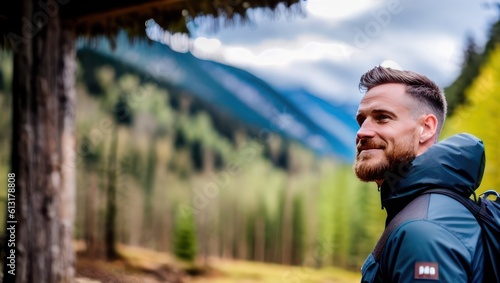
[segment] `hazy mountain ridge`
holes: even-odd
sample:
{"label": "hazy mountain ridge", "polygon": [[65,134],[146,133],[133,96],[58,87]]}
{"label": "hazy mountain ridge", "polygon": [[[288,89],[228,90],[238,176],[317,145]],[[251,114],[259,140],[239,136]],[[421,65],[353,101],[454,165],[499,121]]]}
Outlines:
{"label": "hazy mountain ridge", "polygon": [[[304,89],[298,89],[278,91],[263,80],[244,70],[212,61],[198,59],[190,53],[180,53],[163,44],[155,42],[137,42],[130,45],[126,37],[118,37],[116,46],[113,51],[107,42],[102,41],[98,42],[92,52],[122,62],[161,84],[167,84],[181,92],[185,91],[206,103],[206,107],[216,108],[226,116],[232,117],[245,123],[250,128],[249,133],[258,134],[264,131],[270,131],[298,141],[322,155],[333,155],[347,162],[352,162],[354,155],[354,138],[357,127],[353,117],[352,106],[331,103],[315,96]],[[81,46],[80,53],[90,51],[87,47]]]}

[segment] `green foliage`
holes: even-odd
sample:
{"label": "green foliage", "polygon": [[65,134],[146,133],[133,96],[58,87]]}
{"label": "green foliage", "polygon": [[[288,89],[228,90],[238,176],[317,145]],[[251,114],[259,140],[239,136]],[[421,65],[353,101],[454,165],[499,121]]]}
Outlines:
{"label": "green foliage", "polygon": [[[489,38],[484,49],[484,57],[487,57],[491,51],[495,50],[500,42],[500,20],[499,20],[493,24],[490,29],[489,34]],[[500,8],[497,5],[497,9]]]}
{"label": "green foliage", "polygon": [[7,93],[11,92],[11,87],[12,83],[11,81],[13,69],[12,70],[13,62],[13,57],[11,52],[1,51],[0,52],[0,89],[3,93]]}
{"label": "green foliage", "polygon": [[[116,199],[113,210],[116,215],[116,242],[162,249],[192,261],[196,255],[225,256],[241,259],[254,257],[267,262],[283,263],[284,257],[291,256],[291,263],[326,267],[333,264],[358,269],[383,229],[384,212],[380,208],[379,196],[375,187],[368,187],[355,179],[350,166],[336,164],[334,160],[320,159],[302,146],[273,134],[265,141],[253,139],[250,129],[212,111],[193,99],[183,100],[182,96],[167,86],[143,79],[137,74],[109,62],[93,63],[95,59],[82,61],[77,83],[77,218],[75,230],[78,239],[86,237],[88,231],[98,245],[104,240],[105,221],[106,203],[106,189],[112,182]],[[0,137],[0,173],[8,171],[11,96],[9,88],[11,69],[8,55],[0,64],[4,80],[4,88],[0,90],[0,125],[6,134]],[[125,126],[118,126],[113,109],[118,103],[131,114]],[[182,202],[188,209],[181,213],[172,209]],[[289,244],[282,244],[286,236]],[[198,237],[203,237],[203,241],[197,242]]]}
{"label": "green foliage", "polygon": [[497,109],[500,109],[500,101],[499,97],[500,91],[500,45],[496,49],[492,50],[485,63],[469,88],[465,92],[467,98],[470,103],[458,107],[455,114],[449,118],[445,125],[443,138],[459,132],[468,132],[475,135],[484,141],[486,156],[486,163],[485,172],[480,191],[482,191],[493,188],[498,190],[500,187],[500,174],[498,174],[500,166],[500,152],[498,144],[500,137],[500,131],[497,130],[500,119],[500,114]]}
{"label": "green foliage", "polygon": [[306,231],[305,226],[304,203],[303,198],[298,194],[293,201],[292,224],[293,229],[292,238],[292,264],[297,265],[301,265],[303,261],[305,252],[305,247]]}
{"label": "green foliage", "polygon": [[478,53],[477,49],[478,49],[473,39],[469,37],[467,41],[467,45],[464,56],[464,61],[462,65],[462,69],[460,74],[458,78],[449,86],[444,90],[445,92],[448,104],[448,111],[450,115],[455,111],[456,107],[467,102],[465,92],[479,72],[479,69],[483,61],[483,54]]}
{"label": "green foliage", "polygon": [[113,108],[113,112],[116,124],[121,125],[125,125],[129,126],[131,125],[133,121],[133,117],[129,106],[127,102],[124,97],[120,96]]}
{"label": "green foliage", "polygon": [[381,209],[379,193],[375,184],[363,183],[356,179],[350,166],[342,165],[334,165],[326,163],[322,167],[323,176],[319,185],[319,204],[317,208],[320,220],[318,227],[318,233],[315,243],[315,254],[314,258],[318,266],[332,265],[354,269],[358,269],[373,248],[384,228],[385,212]]}
{"label": "green foliage", "polygon": [[[0,129],[2,134],[0,136],[0,183],[7,184],[7,175],[10,171],[11,149],[12,148],[11,139],[12,127],[10,126],[12,122],[12,92],[11,88],[12,66],[13,56],[12,52],[0,51]],[[6,211],[7,190],[0,190],[0,229],[4,230]]]}
{"label": "green foliage", "polygon": [[491,26],[489,33],[489,38],[483,51],[480,52],[472,37],[467,38],[461,72],[458,78],[449,86],[444,90],[445,92],[448,104],[448,115],[453,115],[457,107],[464,104],[471,103],[466,92],[476,78],[479,74],[480,70],[485,63],[486,65],[491,52],[495,50],[500,42],[500,20],[499,20]]}
{"label": "green foliage", "polygon": [[191,262],[195,261],[197,250],[197,245],[195,225],[195,218],[193,212],[191,208],[186,206],[179,206],[176,213],[176,217],[174,225],[173,238],[173,252],[179,259]]}
{"label": "green foliage", "polygon": [[335,186],[331,189],[334,191],[334,195],[332,199],[328,199],[333,207],[333,222],[332,249],[333,263],[339,266],[348,266],[348,258],[350,247],[350,239],[352,239],[352,230],[350,224],[350,220],[349,213],[357,213],[358,206],[351,206],[351,196],[355,191],[353,187],[349,186],[349,182],[347,168],[340,168],[336,175]]}
{"label": "green foliage", "polygon": [[4,76],[2,71],[0,68],[0,89],[4,89],[5,82],[4,81]]}
{"label": "green foliage", "polygon": [[80,139],[80,155],[88,169],[90,169],[98,165],[99,162],[102,157],[102,146],[94,146],[92,142],[89,137],[83,135]]}
{"label": "green foliage", "polygon": [[[364,258],[370,251],[383,226],[383,218],[376,189],[368,189],[355,179],[350,166],[337,164],[332,160],[319,158],[302,146],[273,134],[266,140],[257,140],[249,128],[213,111],[192,97],[187,98],[168,86],[144,79],[141,75],[109,62],[91,63],[95,59],[82,61],[77,83],[77,150],[79,161],[77,169],[77,238],[88,237],[87,230],[98,245],[104,240],[105,220],[107,188],[111,185],[116,202],[113,210],[116,215],[116,240],[121,243],[162,249],[190,261],[197,255],[243,259],[254,257],[267,262],[303,264],[314,262],[314,266],[340,265],[359,268]],[[114,118],[117,104],[129,114],[126,121]],[[9,121],[8,109],[1,103],[0,121]],[[181,202],[192,212],[174,213],[174,208]],[[9,156],[8,144],[0,149],[2,156]],[[4,158],[0,170],[8,168]],[[354,205],[358,200],[367,206],[361,207]],[[5,79],[10,70],[2,70]],[[93,82],[86,81],[89,77],[93,78]]]}

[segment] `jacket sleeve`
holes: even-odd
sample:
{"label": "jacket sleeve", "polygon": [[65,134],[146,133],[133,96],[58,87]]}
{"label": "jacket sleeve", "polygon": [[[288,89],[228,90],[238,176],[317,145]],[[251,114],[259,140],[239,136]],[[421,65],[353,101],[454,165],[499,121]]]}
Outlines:
{"label": "jacket sleeve", "polygon": [[426,220],[414,220],[405,223],[393,231],[386,244],[380,260],[380,274],[384,282],[402,283],[411,282],[452,282],[456,283],[469,282],[470,272],[470,263],[472,259],[472,252],[453,233],[434,223]]}

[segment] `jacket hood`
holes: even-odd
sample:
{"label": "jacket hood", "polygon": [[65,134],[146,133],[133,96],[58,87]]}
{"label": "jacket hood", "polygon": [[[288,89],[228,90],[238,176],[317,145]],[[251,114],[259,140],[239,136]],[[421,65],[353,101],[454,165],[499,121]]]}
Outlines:
{"label": "jacket hood", "polygon": [[398,172],[388,172],[380,189],[381,194],[382,206],[386,208],[389,215],[399,212],[408,203],[424,191],[433,188],[444,188],[453,190],[467,197],[469,197],[480,185],[484,170],[485,164],[485,155],[483,142],[479,139],[472,135],[463,133],[451,137],[435,144],[422,154],[416,157],[410,165],[400,167]]}

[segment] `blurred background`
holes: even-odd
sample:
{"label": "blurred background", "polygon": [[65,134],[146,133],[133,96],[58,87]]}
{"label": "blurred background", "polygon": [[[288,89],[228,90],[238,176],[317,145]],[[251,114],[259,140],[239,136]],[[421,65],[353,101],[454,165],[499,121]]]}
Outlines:
{"label": "blurred background", "polygon": [[[376,185],[361,183],[352,172],[357,126],[354,116],[362,94],[357,87],[359,77],[372,66],[381,65],[420,72],[435,80],[445,91],[449,105],[448,116],[441,139],[460,132],[469,132],[484,140],[487,160],[485,175],[479,191],[500,187],[499,111],[500,73],[500,28],[498,3],[487,1],[358,1],[354,4],[343,1],[307,0],[294,9],[250,9],[247,18],[229,22],[211,17],[188,18],[187,33],[171,33],[162,29],[152,18],[145,26],[149,40],[136,40],[121,32],[114,38],[78,38],[78,51],[76,128],[77,200],[74,240],[78,256],[76,272],[81,282],[96,280],[103,282],[359,282],[359,268],[382,233],[385,219]],[[12,119],[12,52],[4,50],[0,52],[0,181],[5,185],[10,166]],[[0,190],[0,219],[5,218],[6,190]]]}

